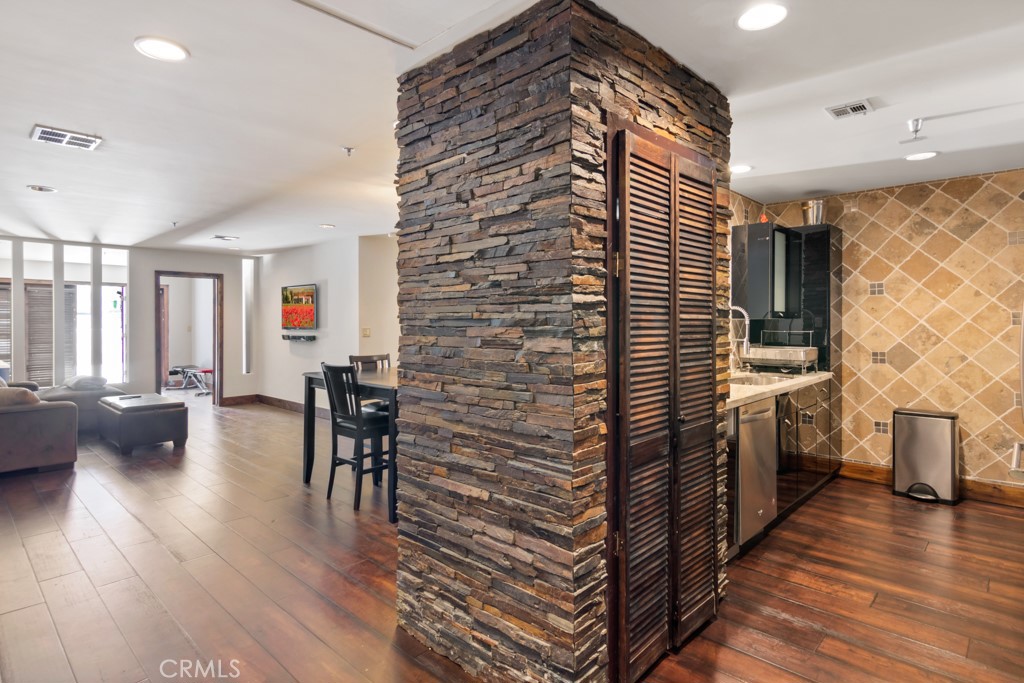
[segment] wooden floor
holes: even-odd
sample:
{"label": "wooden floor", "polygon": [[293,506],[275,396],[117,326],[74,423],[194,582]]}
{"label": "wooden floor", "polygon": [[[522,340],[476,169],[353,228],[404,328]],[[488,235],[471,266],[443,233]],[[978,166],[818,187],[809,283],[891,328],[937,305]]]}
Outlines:
{"label": "wooden floor", "polygon": [[[386,495],[366,484],[362,511],[351,511],[351,476],[340,470],[332,504],[324,500],[329,442],[326,422],[318,421],[318,457],[311,488],[300,485],[301,416],[261,405],[213,409],[207,400],[191,400],[190,437],[185,451],[174,454],[169,445],[137,449],[131,458],[94,439],[83,441],[75,470],[0,477],[0,679],[1,683],[202,680],[276,681],[467,681],[469,677],[395,627],[396,532],[386,520]],[[647,678],[648,683],[706,680],[767,682],[796,680],[840,681],[885,680],[1024,681],[1024,511],[971,502],[952,508],[926,505],[891,496],[884,487],[838,480],[792,516],[753,551],[730,566],[730,587],[719,618],[681,651],[664,659]]]}
{"label": "wooden floor", "polygon": [[932,681],[1024,681],[1024,510],[970,501],[955,506],[931,505],[892,495],[885,486],[837,479],[781,524],[748,554],[730,563],[728,596],[722,603],[718,619],[678,652],[663,659],[646,679],[646,683],[690,681]]}

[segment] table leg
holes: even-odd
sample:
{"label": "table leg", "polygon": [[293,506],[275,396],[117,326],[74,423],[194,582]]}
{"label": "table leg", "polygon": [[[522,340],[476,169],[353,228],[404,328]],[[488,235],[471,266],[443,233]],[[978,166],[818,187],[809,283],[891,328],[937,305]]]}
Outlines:
{"label": "table leg", "polygon": [[315,390],[311,378],[305,377],[305,384],[304,406],[303,417],[303,482],[308,485],[311,479],[314,457],[315,446],[314,442],[315,410]]}
{"label": "table leg", "polygon": [[389,522],[397,523],[397,447],[397,439],[398,433],[397,428],[398,402],[396,389],[389,400],[389,441],[388,482]]}

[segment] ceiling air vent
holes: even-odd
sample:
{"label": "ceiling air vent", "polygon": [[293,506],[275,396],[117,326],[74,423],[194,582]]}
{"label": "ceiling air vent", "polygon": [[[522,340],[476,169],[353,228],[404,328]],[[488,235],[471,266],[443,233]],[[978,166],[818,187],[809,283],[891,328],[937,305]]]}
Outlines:
{"label": "ceiling air vent", "polygon": [[873,107],[867,99],[863,99],[843,104],[826,107],[826,111],[835,119],[842,119],[857,115],[863,115],[873,111]]}
{"label": "ceiling air vent", "polygon": [[43,142],[88,150],[94,150],[101,142],[102,138],[95,136],[63,130],[55,128],[36,125],[31,133],[31,139]]}

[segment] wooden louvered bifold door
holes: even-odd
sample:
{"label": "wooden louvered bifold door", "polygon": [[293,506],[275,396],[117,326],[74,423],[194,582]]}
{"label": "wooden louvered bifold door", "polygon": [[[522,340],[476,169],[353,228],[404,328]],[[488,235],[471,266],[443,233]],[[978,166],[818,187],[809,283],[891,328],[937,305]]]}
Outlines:
{"label": "wooden louvered bifold door", "polygon": [[636,681],[670,647],[714,614],[717,599],[714,518],[714,188],[712,172],[657,144],[623,131],[618,139],[618,252],[624,263],[619,273],[618,460],[621,546],[618,556],[618,672],[622,680]]}
{"label": "wooden louvered bifold door", "polygon": [[25,331],[26,355],[26,379],[45,387],[52,386],[54,377],[53,366],[54,355],[53,328],[53,290],[50,284],[25,284],[25,311],[26,327]]}

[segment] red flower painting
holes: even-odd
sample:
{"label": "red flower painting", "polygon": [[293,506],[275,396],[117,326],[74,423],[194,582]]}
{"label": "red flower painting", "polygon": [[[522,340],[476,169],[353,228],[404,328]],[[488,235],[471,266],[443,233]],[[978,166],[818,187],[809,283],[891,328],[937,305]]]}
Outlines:
{"label": "red flower painting", "polygon": [[282,287],[282,315],[281,320],[283,329],[316,329],[316,291],[315,286],[300,286],[296,287]]}

